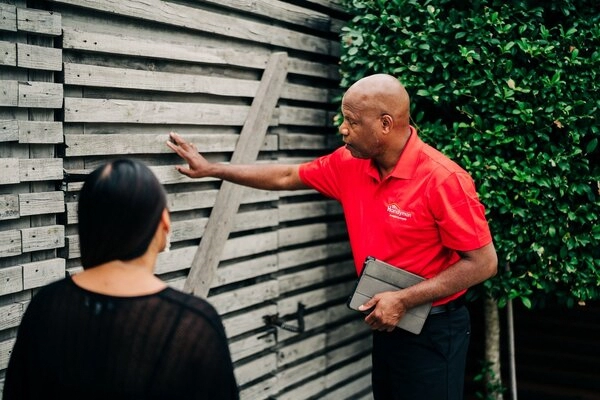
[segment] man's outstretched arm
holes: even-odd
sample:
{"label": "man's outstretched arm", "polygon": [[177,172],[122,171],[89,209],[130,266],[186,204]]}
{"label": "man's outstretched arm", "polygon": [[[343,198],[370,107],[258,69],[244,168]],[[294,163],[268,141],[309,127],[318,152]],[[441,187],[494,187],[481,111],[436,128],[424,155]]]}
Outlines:
{"label": "man's outstretched arm", "polygon": [[188,166],[175,166],[180,173],[192,178],[212,177],[238,184],[264,190],[291,190],[308,188],[301,180],[299,176],[299,165],[287,164],[253,164],[249,165],[216,163],[211,163],[199,153],[195,145],[184,141],[178,133],[171,132],[167,146],[174,151],[187,162]]}

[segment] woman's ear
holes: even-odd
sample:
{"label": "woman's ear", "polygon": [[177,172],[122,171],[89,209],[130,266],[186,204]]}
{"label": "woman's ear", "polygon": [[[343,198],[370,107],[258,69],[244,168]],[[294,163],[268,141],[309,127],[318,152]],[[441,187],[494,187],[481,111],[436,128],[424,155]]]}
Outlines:
{"label": "woman's ear", "polygon": [[162,213],[161,218],[161,223],[166,231],[166,233],[169,233],[171,230],[171,225],[170,214],[167,208],[165,208]]}

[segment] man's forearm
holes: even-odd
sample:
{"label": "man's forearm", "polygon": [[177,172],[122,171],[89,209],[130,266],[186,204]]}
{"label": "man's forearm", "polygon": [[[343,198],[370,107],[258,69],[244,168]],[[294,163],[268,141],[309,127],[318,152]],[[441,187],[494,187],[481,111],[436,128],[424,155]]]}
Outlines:
{"label": "man's forearm", "polygon": [[306,188],[299,178],[297,165],[261,164],[244,165],[215,163],[211,165],[209,175],[221,179],[234,183],[259,189],[268,190],[292,190]]}

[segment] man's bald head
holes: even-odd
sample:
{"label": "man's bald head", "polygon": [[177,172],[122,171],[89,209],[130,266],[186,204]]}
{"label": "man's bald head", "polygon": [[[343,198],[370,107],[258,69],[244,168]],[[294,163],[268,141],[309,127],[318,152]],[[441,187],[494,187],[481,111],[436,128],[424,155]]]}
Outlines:
{"label": "man's bald head", "polygon": [[396,77],[385,74],[376,74],[362,78],[351,86],[346,92],[344,96],[344,101],[349,101],[357,108],[361,110],[374,112],[380,115],[387,114],[391,116],[398,125],[406,127],[409,123],[410,98],[406,90]]}

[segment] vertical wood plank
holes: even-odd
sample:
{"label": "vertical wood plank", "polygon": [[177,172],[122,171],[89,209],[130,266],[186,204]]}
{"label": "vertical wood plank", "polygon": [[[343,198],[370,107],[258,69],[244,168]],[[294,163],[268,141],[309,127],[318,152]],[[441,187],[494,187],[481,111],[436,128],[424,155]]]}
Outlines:
{"label": "vertical wood plank", "polygon": [[[204,234],[192,262],[191,269],[184,286],[184,290],[203,297],[207,295],[218,266],[226,240],[232,228],[233,218],[239,207],[242,190],[241,186],[227,182],[223,182],[219,191]],[[271,57],[264,72],[257,94],[252,103],[248,118],[242,129],[238,143],[231,159],[231,163],[246,163],[255,161],[265,136],[275,107],[280,96],[287,73],[287,53],[274,53]]]}

